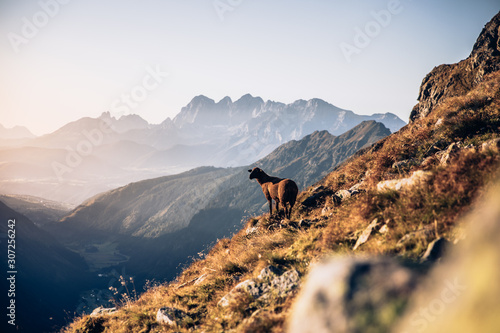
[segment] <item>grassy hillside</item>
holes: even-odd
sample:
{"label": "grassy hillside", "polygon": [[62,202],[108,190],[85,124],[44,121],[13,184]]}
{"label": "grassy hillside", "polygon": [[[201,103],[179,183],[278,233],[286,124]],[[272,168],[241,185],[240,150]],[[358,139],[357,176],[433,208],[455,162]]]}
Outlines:
{"label": "grassy hillside", "polygon": [[[283,295],[274,294],[265,300],[252,298],[248,293],[241,293],[224,307],[217,304],[237,283],[256,277],[269,264],[284,270],[295,269],[302,278],[307,275],[310,265],[325,255],[358,253],[395,255],[410,259],[418,259],[431,241],[440,236],[452,241],[459,240],[463,235],[458,221],[478,198],[500,164],[497,144],[492,141],[500,136],[500,73],[496,72],[485,77],[483,81],[466,94],[449,98],[443,101],[426,117],[417,120],[348,160],[314,186],[306,189],[299,196],[298,205],[290,220],[282,221],[265,215],[249,219],[247,226],[231,239],[220,240],[206,257],[193,263],[172,283],[152,287],[136,301],[124,303],[116,313],[95,317],[85,316],[74,321],[64,332],[136,332],[197,331],[214,332],[227,331],[250,332],[263,331],[280,332],[284,330],[296,292]],[[180,309],[188,315],[174,328],[156,323],[157,310],[165,306]],[[353,250],[356,241],[365,228],[376,219],[379,224],[366,243]],[[350,198],[345,191],[340,194],[342,201],[333,195],[336,191],[353,189],[354,185],[356,190]],[[407,179],[393,189],[389,188],[401,179]]]}

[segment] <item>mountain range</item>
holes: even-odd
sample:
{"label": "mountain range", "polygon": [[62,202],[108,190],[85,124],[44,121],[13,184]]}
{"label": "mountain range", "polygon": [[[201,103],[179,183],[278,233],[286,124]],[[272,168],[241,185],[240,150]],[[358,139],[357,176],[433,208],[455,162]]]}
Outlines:
{"label": "mountain range", "polygon": [[168,118],[160,124],[152,125],[137,115],[127,115],[116,119],[107,111],[97,118],[85,117],[65,125],[52,133],[35,138],[3,141],[0,150],[0,182],[3,194],[31,195],[76,205],[95,195],[129,183],[171,174],[177,174],[200,166],[235,167],[250,164],[264,157],[280,145],[291,140],[299,140],[315,131],[326,130],[334,135],[339,135],[366,120],[374,120],[382,123],[392,131],[396,131],[406,123],[391,113],[366,116],[358,115],[350,111],[341,109],[320,99],[300,100],[290,104],[268,101],[247,94],[234,102],[228,97],[216,102],[204,96],[197,96],[172,119]]}

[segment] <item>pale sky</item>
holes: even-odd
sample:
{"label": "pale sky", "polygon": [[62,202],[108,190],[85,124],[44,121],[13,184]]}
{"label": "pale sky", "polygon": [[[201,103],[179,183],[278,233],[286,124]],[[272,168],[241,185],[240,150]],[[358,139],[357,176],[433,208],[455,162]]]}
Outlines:
{"label": "pale sky", "polygon": [[174,117],[194,96],[203,94],[217,101],[229,95],[234,101],[247,93],[269,100],[290,103],[298,99],[320,98],[339,107],[361,114],[393,112],[406,121],[418,95],[418,89],[423,78],[434,66],[444,63],[454,63],[467,57],[482,28],[500,9],[499,0],[248,0],[0,0],[0,124],[9,127],[22,124],[38,135],[53,131],[65,124],[85,116],[96,117],[106,110],[117,116],[134,112],[151,123],[159,123],[168,117]]}

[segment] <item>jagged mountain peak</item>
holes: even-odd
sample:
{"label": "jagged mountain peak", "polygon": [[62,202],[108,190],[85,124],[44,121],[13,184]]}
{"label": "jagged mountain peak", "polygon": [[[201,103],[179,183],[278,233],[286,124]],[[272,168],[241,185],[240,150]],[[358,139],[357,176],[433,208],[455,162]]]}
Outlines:
{"label": "jagged mountain peak", "polygon": [[418,102],[414,107],[410,115],[410,122],[425,117],[434,110],[436,106],[449,97],[453,97],[463,95],[475,87],[484,80],[487,75],[500,69],[500,11],[493,18],[484,28],[478,37],[469,57],[455,64],[437,66],[424,78],[420,87]]}
{"label": "jagged mountain peak", "polygon": [[471,56],[482,53],[486,53],[492,56],[500,56],[500,12],[493,17],[491,21],[486,24],[473,47],[471,54]]}

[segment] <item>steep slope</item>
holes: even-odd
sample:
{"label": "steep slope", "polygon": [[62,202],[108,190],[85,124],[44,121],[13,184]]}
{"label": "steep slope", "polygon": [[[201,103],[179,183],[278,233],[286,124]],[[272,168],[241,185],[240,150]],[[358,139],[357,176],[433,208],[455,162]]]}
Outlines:
{"label": "steep slope", "polygon": [[436,67],[424,78],[420,88],[418,99],[419,102],[413,109],[410,116],[410,122],[426,116],[442,101],[450,97],[463,95],[483,81],[487,74],[500,70],[500,45],[499,40],[500,13],[498,13],[490,22],[486,24],[475,44],[468,58],[456,64],[448,65],[441,65]]}
{"label": "steep slope", "polygon": [[[428,245],[440,236],[453,244],[468,238],[460,222],[475,201],[483,202],[485,190],[498,171],[500,164],[500,71],[485,75],[481,83],[457,96],[445,98],[427,115],[416,119],[407,126],[346,161],[314,186],[303,191],[299,198],[300,209],[295,210],[289,222],[264,215],[250,219],[246,227],[233,237],[219,241],[204,258],[194,262],[173,282],[152,288],[136,302],[113,314],[96,318],[83,317],[75,321],[66,331],[71,332],[90,327],[98,320],[103,330],[117,331],[122,330],[159,332],[170,329],[182,332],[198,331],[283,332],[293,323],[290,318],[297,290],[312,267],[324,256],[361,254],[370,261],[370,255],[384,255],[409,260],[409,264],[423,276],[432,263],[418,264]],[[387,332],[392,330],[400,317],[407,309],[408,297],[417,282],[404,285],[409,279],[409,270],[402,271],[388,284],[403,285],[407,293],[392,304],[383,303],[388,292],[370,279],[372,261],[361,265],[358,271],[349,273],[345,267],[337,267],[333,275],[348,277],[344,281],[332,280],[331,288],[315,295],[311,311],[324,313],[324,326],[333,331],[354,332]],[[499,321],[491,316],[491,309],[481,311],[482,299],[475,297],[472,303],[463,303],[471,299],[470,293],[457,300],[450,301],[450,291],[458,298],[457,289],[449,286],[431,285],[437,292],[407,314],[410,323],[409,330],[420,332],[437,323],[441,327],[457,329],[456,321],[463,323],[463,309],[469,310],[464,327],[490,332],[497,332]],[[474,263],[474,267],[482,267],[479,263],[488,263],[488,268],[472,270],[462,265],[461,270],[471,284],[464,287],[485,296],[489,305],[498,297],[498,287],[489,285],[499,273],[493,262],[498,259],[497,246],[492,246],[498,237],[498,222],[487,229],[497,233],[486,237],[488,252],[475,252],[469,241],[461,253],[467,256],[466,263]],[[326,310],[332,305],[328,297],[336,293],[342,296],[335,309],[336,313],[342,313],[343,326],[339,328]],[[168,308],[174,309],[173,324],[164,323],[160,314]],[[483,217],[494,221],[499,212],[495,209],[483,211]],[[449,325],[443,325],[439,314],[444,312]],[[448,274],[451,283],[457,284],[457,276]],[[476,318],[486,318],[489,322],[479,322]],[[352,286],[367,290],[363,294]],[[456,73],[467,77],[469,72]],[[424,325],[416,322],[424,318]],[[358,311],[363,304],[363,312]]]}
{"label": "steep slope", "polygon": [[[26,217],[0,202],[0,244],[3,255],[0,261],[5,272],[10,271],[18,272],[9,274],[7,276],[15,275],[15,296],[7,297],[7,291],[12,289],[10,283],[6,278],[2,278],[1,286],[5,293],[2,298],[2,308],[6,309],[11,299],[15,299],[16,309],[16,322],[20,331],[31,332],[51,332],[56,327],[64,325],[68,310],[73,309],[78,300],[79,288],[86,285],[91,277],[86,273],[87,267],[82,258],[64,247],[53,237],[37,227]],[[7,324],[7,320],[2,320],[1,327],[7,328],[2,332],[10,332],[12,328]],[[7,266],[8,252],[15,262],[9,262],[13,267]],[[8,249],[8,240],[15,240],[14,246]]]}

